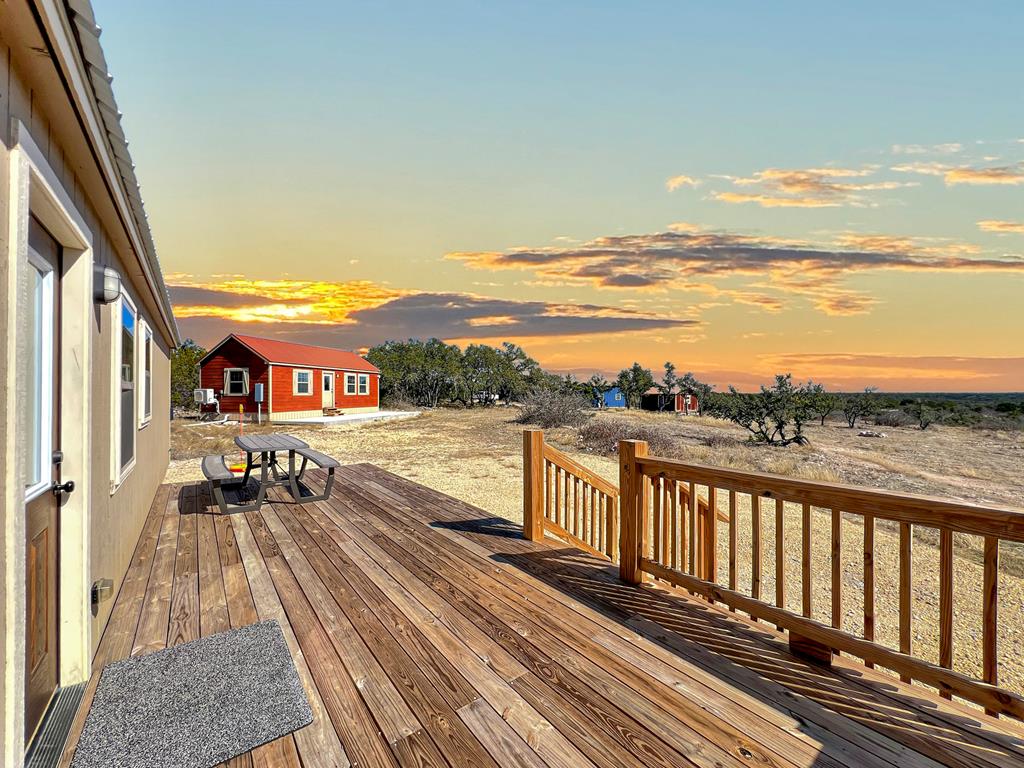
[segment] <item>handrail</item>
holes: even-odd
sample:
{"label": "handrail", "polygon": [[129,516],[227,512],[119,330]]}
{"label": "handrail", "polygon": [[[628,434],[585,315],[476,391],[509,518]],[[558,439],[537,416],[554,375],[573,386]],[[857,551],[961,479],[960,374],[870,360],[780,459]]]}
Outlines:
{"label": "handrail", "polygon": [[[694,464],[647,455],[647,443],[640,441],[620,442],[620,572],[622,579],[637,584],[652,576],[768,622],[788,633],[791,650],[827,663],[840,651],[897,672],[906,683],[914,680],[936,687],[943,697],[959,696],[983,707],[989,715],[1005,714],[1024,720],[1024,697],[998,685],[997,642],[999,542],[1024,542],[1024,512],[1007,508],[974,505],[943,499]],[[982,676],[978,679],[953,669],[954,531],[984,537],[981,616]],[[912,543],[914,526],[938,529],[939,661],[938,665],[913,655]],[[875,642],[875,519],[891,520],[899,524],[899,651]],[[842,564],[844,515],[858,515],[863,521],[863,614],[863,632],[857,635],[842,627]],[[812,510],[818,508],[831,516],[831,625],[812,619]],[[761,594],[762,555],[762,500],[774,500],[775,526],[774,600]],[[737,541],[738,511],[749,502],[751,579],[749,595],[737,588]],[[787,609],[786,555],[801,552],[801,612]],[[728,504],[728,568],[724,578],[718,566],[720,504]],[[786,507],[801,510],[800,546],[787,551]],[[679,503],[678,488],[686,488],[688,504]]]}
{"label": "handrail", "polygon": [[1024,542],[1024,511],[992,506],[981,506],[935,497],[793,478],[779,475],[694,464],[654,457],[644,457],[637,460],[641,470],[648,476],[685,474],[687,480],[703,485],[713,483],[716,488],[759,495],[764,498],[784,497],[788,500],[800,499],[814,506],[827,508],[838,507],[845,512],[933,527],[940,526],[956,532],[982,536],[994,536],[1007,541]]}
{"label": "handrail", "polygon": [[540,540],[549,533],[591,554],[614,562],[618,562],[619,530],[619,494],[617,488],[561,451],[545,443],[542,431],[527,429],[524,433],[524,535],[533,540]]}
{"label": "handrail", "polygon": [[558,465],[573,475],[582,479],[604,493],[614,496],[618,496],[618,488],[614,485],[577,462],[565,453],[545,442],[543,449],[544,459]]}

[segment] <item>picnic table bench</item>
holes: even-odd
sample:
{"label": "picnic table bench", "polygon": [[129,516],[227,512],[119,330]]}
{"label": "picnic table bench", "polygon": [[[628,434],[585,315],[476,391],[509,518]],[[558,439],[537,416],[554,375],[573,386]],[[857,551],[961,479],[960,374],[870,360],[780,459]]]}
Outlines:
{"label": "picnic table bench", "polygon": [[[292,496],[297,501],[317,501],[329,498],[333,484],[335,469],[341,465],[337,460],[323,453],[310,448],[306,442],[291,435],[280,433],[241,435],[235,438],[235,444],[247,454],[246,467],[242,478],[237,478],[228,465],[225,457],[216,455],[206,456],[202,462],[202,471],[209,482],[213,498],[222,513],[256,511],[260,509],[269,489],[276,486],[288,486]],[[322,493],[303,497],[299,485],[310,462],[328,471],[326,486]],[[250,503],[229,504],[224,496],[224,487],[246,488],[253,470],[258,468],[260,472],[259,488],[255,500]],[[277,453],[288,452],[287,468],[283,467],[279,461]],[[296,456],[302,459],[300,468],[296,471]],[[256,454],[260,459],[254,461]]]}

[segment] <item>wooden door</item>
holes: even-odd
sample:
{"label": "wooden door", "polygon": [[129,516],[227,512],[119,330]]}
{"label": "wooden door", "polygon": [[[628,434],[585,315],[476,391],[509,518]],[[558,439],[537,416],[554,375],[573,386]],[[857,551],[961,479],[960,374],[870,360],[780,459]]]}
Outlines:
{"label": "wooden door", "polygon": [[322,408],[335,408],[334,373],[330,371],[322,371]]}
{"label": "wooden door", "polygon": [[58,678],[57,649],[58,514],[59,499],[51,487],[60,480],[59,336],[60,300],[60,249],[57,243],[34,219],[30,219],[28,300],[26,314],[29,348],[28,433],[24,442],[27,472],[26,491],[26,563],[25,722],[27,740],[34,734],[57,687]]}

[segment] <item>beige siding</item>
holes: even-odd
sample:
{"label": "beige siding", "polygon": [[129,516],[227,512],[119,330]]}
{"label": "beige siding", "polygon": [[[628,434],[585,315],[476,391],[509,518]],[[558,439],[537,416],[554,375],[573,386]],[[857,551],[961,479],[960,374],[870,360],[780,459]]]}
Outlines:
{"label": "beige siding", "polygon": [[[115,251],[108,229],[120,225],[112,216],[102,221],[97,210],[110,207],[89,198],[63,142],[80,140],[69,134],[68,140],[56,133],[26,72],[31,70],[19,62],[18,54],[0,37],[0,136],[6,148],[11,146],[11,118],[20,120],[28,129],[93,234],[94,262],[111,266],[123,274],[127,290],[138,307],[140,316],[154,329],[153,420],[137,433],[136,466],[115,493],[111,494],[111,453],[113,444],[111,402],[113,382],[112,357],[117,326],[112,306],[94,306],[92,333],[92,497],[90,525],[90,568],[92,580],[112,578],[116,593],[136,543],[145,516],[165,472],[169,456],[169,345],[164,337],[145,283],[134,279],[125,259]],[[114,600],[105,601],[93,621],[92,644],[94,651]],[[0,350],[4,360],[10,359],[7,344],[7,309],[0,313]],[[9,296],[7,278],[11,267],[6,258],[0,268],[0,291]],[[5,389],[0,400],[0,416],[5,424],[11,424]],[[5,161],[0,167],[3,198],[10,184]],[[0,243],[7,252],[7,217],[0,225]],[[17,490],[7,487],[9,478],[0,489],[10,499]],[[61,132],[78,131],[77,124],[61,124]],[[7,463],[6,450],[0,445],[0,465]]]}

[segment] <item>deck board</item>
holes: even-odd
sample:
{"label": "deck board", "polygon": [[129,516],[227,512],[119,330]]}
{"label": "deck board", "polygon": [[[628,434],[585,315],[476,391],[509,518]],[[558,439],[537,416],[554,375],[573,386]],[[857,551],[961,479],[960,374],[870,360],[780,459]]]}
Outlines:
{"label": "deck board", "polygon": [[373,466],[361,464],[341,468],[330,500],[299,505],[277,490],[260,513],[213,515],[205,488],[194,484],[162,485],[150,511],[94,661],[93,674],[61,765],[68,765],[100,672],[108,662],[273,617],[280,622],[315,716],[312,725],[230,761],[229,768],[271,765],[335,768],[350,766],[775,766],[779,768],[856,765],[884,768],[1024,766],[1024,730],[849,662],[827,671],[790,655],[781,634],[682,592],[654,584],[627,586],[608,564],[554,540],[528,542],[511,523]]}

